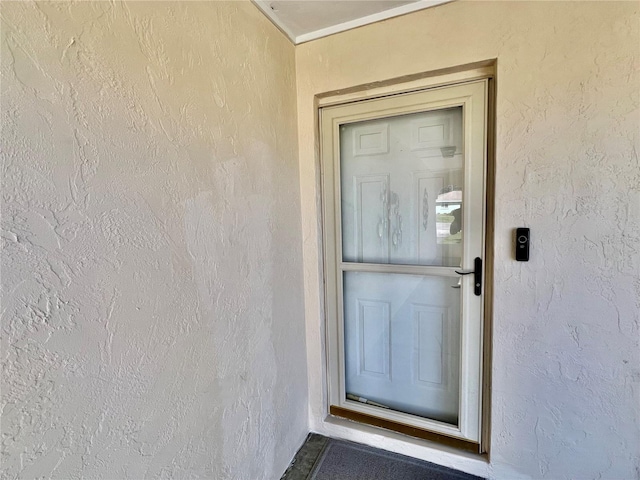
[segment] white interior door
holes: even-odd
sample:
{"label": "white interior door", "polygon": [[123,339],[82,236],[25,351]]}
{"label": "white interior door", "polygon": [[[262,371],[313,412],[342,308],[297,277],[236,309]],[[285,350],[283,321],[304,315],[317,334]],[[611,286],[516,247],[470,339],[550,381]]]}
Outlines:
{"label": "white interior door", "polygon": [[330,389],[332,404],[473,440],[479,439],[482,292],[475,284],[482,281],[482,274],[459,275],[474,269],[476,258],[481,258],[484,247],[484,170],[486,151],[486,80],[473,83],[323,109],[322,115],[325,204],[325,216],[335,221],[325,225],[327,245],[326,271],[332,282],[328,284]]}

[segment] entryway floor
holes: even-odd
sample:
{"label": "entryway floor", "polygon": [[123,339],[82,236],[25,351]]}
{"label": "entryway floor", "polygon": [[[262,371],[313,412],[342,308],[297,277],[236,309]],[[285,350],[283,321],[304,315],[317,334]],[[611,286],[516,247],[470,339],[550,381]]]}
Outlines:
{"label": "entryway floor", "polygon": [[318,434],[310,433],[305,442],[280,480],[476,480],[481,478],[469,474],[402,455],[347,441],[328,438]]}

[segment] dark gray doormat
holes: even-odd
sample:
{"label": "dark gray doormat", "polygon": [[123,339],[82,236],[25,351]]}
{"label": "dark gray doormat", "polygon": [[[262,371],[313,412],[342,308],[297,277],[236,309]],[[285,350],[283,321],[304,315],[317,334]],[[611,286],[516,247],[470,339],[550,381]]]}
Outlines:
{"label": "dark gray doormat", "polygon": [[481,478],[472,475],[409,457],[342,440],[332,439],[316,434],[310,433],[301,449],[297,453],[281,480],[472,480]]}

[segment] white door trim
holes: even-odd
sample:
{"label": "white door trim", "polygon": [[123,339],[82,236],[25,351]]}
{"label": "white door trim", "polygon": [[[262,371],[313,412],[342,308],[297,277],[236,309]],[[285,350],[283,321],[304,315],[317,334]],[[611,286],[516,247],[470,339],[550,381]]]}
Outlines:
{"label": "white door trim", "polygon": [[[464,121],[465,185],[469,185],[481,178],[481,201],[465,199],[464,232],[479,232],[480,238],[468,237],[464,243],[462,269],[472,269],[474,257],[484,258],[484,233],[486,204],[487,122],[488,80],[484,79],[461,84],[384,97],[347,104],[327,106],[321,109],[321,144],[325,256],[324,260],[326,289],[325,298],[327,330],[328,397],[330,405],[335,405],[368,415],[381,416],[379,408],[346,399],[344,384],[344,354],[340,352],[344,343],[341,272],[353,268],[364,269],[341,262],[341,229],[339,171],[339,125],[346,123],[453,106],[463,106],[465,113]],[[479,443],[481,434],[482,402],[482,362],[484,296],[476,297],[473,293],[472,276],[463,277],[462,303],[461,350],[460,420],[458,427],[393,411],[384,412],[383,416],[389,420],[438,433]],[[390,269],[399,273],[456,275],[452,268],[419,266],[358,264],[370,271]],[[471,160],[468,155],[481,156]],[[465,188],[465,194],[469,194],[470,189]]]}

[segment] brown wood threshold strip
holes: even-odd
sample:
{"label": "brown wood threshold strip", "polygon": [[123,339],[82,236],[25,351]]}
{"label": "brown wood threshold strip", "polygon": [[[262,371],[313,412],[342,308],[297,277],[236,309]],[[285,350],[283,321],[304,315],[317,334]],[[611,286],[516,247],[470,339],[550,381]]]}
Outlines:
{"label": "brown wood threshold strip", "polygon": [[375,416],[353,411],[342,407],[330,405],[330,414],[339,417],[365,424],[383,428],[417,438],[435,442],[458,449],[478,454],[480,453],[480,444],[473,442],[455,438],[445,435],[429,431],[416,427],[380,418]]}

